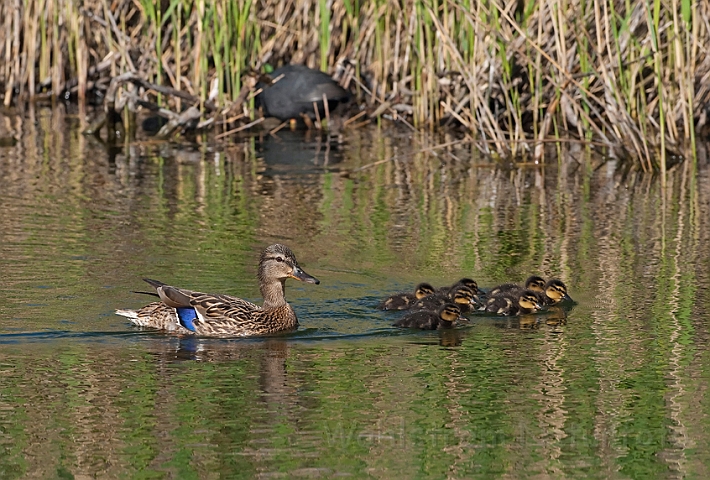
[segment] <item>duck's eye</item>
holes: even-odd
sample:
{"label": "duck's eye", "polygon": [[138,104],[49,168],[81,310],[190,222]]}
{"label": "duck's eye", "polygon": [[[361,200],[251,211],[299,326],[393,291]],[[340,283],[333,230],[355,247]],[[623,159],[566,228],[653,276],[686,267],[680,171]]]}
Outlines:
{"label": "duck's eye", "polygon": [[276,261],[280,262],[284,262],[284,259],[280,257],[276,257]]}

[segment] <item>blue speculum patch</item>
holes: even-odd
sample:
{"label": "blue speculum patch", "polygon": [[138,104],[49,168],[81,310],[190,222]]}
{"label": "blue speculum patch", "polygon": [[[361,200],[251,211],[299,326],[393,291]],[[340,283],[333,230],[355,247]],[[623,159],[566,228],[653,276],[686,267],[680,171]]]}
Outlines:
{"label": "blue speculum patch", "polygon": [[197,315],[195,309],[190,307],[181,307],[176,309],[181,324],[186,328],[191,331],[195,332],[195,327],[193,322]]}

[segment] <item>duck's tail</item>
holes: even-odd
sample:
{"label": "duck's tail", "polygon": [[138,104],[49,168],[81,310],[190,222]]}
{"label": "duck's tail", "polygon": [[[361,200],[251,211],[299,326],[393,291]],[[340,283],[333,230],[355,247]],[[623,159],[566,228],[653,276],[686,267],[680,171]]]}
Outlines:
{"label": "duck's tail", "polygon": [[139,326],[145,326],[142,321],[143,319],[138,316],[138,312],[136,310],[122,309],[116,309],[115,312],[117,315],[125,317],[131,320],[132,323]]}
{"label": "duck's tail", "polygon": [[[193,321],[197,316],[193,309],[176,309],[168,306],[160,302],[154,302],[138,310],[122,309],[117,309],[114,313],[129,319],[133,325],[158,329],[171,332],[186,333],[194,332],[195,329]],[[181,311],[183,310],[192,310],[190,311]]]}
{"label": "duck's tail", "polygon": [[131,293],[146,295],[157,297],[159,297],[159,296],[156,292],[138,291],[131,291]]}

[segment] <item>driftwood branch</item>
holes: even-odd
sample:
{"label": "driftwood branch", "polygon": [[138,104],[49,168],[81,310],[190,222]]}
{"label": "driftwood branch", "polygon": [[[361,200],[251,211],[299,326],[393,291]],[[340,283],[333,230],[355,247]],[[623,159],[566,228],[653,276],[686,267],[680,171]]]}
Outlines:
{"label": "driftwood branch", "polygon": [[[201,122],[202,113],[197,106],[202,104],[207,111],[213,113],[217,111],[216,105],[210,100],[204,101],[188,93],[165,86],[154,84],[143,79],[135,72],[128,72],[112,78],[105,97],[103,111],[83,133],[97,135],[105,125],[107,129],[107,142],[114,143],[116,139],[116,128],[122,122],[120,113],[127,103],[132,110],[139,105],[157,113],[170,121],[160,129],[157,135],[158,139],[168,139],[176,130],[193,129],[199,126],[207,126],[214,122],[214,117]],[[184,111],[177,113],[159,106],[152,102],[143,99],[132,92],[124,96],[123,102],[118,100],[119,89],[129,83],[144,89],[179,98],[191,106]],[[130,101],[125,100],[130,97]]]}
{"label": "driftwood branch", "polygon": [[202,114],[196,107],[192,106],[180,114],[172,114],[175,116],[169,120],[167,124],[163,125],[156,136],[159,139],[168,139],[178,128],[183,129],[185,128],[190,129],[195,129]]}

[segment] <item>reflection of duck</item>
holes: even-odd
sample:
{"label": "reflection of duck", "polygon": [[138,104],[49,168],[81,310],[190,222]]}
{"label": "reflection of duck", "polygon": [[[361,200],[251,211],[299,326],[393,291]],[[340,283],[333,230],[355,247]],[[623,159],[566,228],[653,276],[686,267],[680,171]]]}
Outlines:
{"label": "reflection of duck", "polygon": [[525,282],[524,286],[512,283],[508,283],[496,286],[487,293],[491,297],[498,295],[499,293],[508,292],[515,290],[523,290],[527,289],[539,292],[543,292],[546,284],[544,278],[537,276],[530,276]]}
{"label": "reflection of duck", "polygon": [[298,325],[296,314],[284,297],[285,279],[292,278],[309,283],[319,284],[318,280],[304,272],[299,266],[292,251],[284,245],[274,244],[265,249],[260,258],[258,272],[261,292],[265,302],[261,307],[240,298],[218,294],[206,294],[173,287],[158,281],[146,279],[156,289],[161,301],[152,303],[138,310],[117,310],[116,313],[129,318],[135,325],[156,328],[182,334],[191,333],[208,336],[243,336],[260,335],[295,329]]}
{"label": "reflection of duck", "polygon": [[470,311],[475,304],[475,294],[473,290],[462,284],[456,286],[447,293],[438,293],[421,298],[412,305],[412,309],[421,310],[426,310],[435,311],[447,303],[453,302],[459,307],[462,313],[466,313]]}
{"label": "reflection of duck", "polygon": [[443,347],[457,347],[462,345],[465,334],[464,335],[464,330],[456,329],[441,329],[439,336],[439,345]]}
{"label": "reflection of duck", "polygon": [[514,290],[509,292],[503,292],[488,299],[485,306],[485,311],[505,315],[511,315],[528,314],[536,312],[540,310],[542,306],[536,292],[529,290],[514,291]]}
{"label": "reflection of duck", "polygon": [[457,305],[449,303],[439,308],[436,312],[425,310],[417,311],[406,316],[394,323],[394,327],[417,328],[425,330],[432,330],[448,328],[452,328],[455,321],[459,318],[461,311]]}
{"label": "reflection of duck", "polygon": [[333,112],[339,104],[347,102],[351,95],[327,74],[318,70],[311,69],[303,65],[286,65],[262,77],[267,82],[262,82],[257,86],[263,89],[256,97],[257,104],[263,107],[265,115],[278,118],[283,121],[291,119],[300,119],[302,115],[307,115],[312,120],[316,120],[315,108],[317,108],[320,119],[326,118],[326,109],[322,98],[326,98],[328,111]]}
{"label": "reflection of duck", "polygon": [[521,330],[530,330],[539,328],[539,316],[528,314],[524,314],[519,316],[519,323],[518,328]]}
{"label": "reflection of duck", "polygon": [[558,305],[554,305],[549,308],[547,314],[544,318],[545,323],[549,326],[557,326],[566,324],[567,320],[567,312],[562,306]]}
{"label": "reflection of duck", "polygon": [[429,283],[421,283],[416,286],[414,293],[404,292],[392,295],[383,301],[378,305],[378,308],[384,310],[406,310],[412,307],[413,304],[418,301],[435,292],[434,288]]}
{"label": "reflection of duck", "polygon": [[265,174],[272,175],[277,172],[304,173],[322,172],[323,167],[331,167],[343,161],[343,145],[340,139],[326,135],[322,135],[300,131],[280,130],[277,134],[264,136],[256,140],[257,153],[264,161],[268,170]]}

